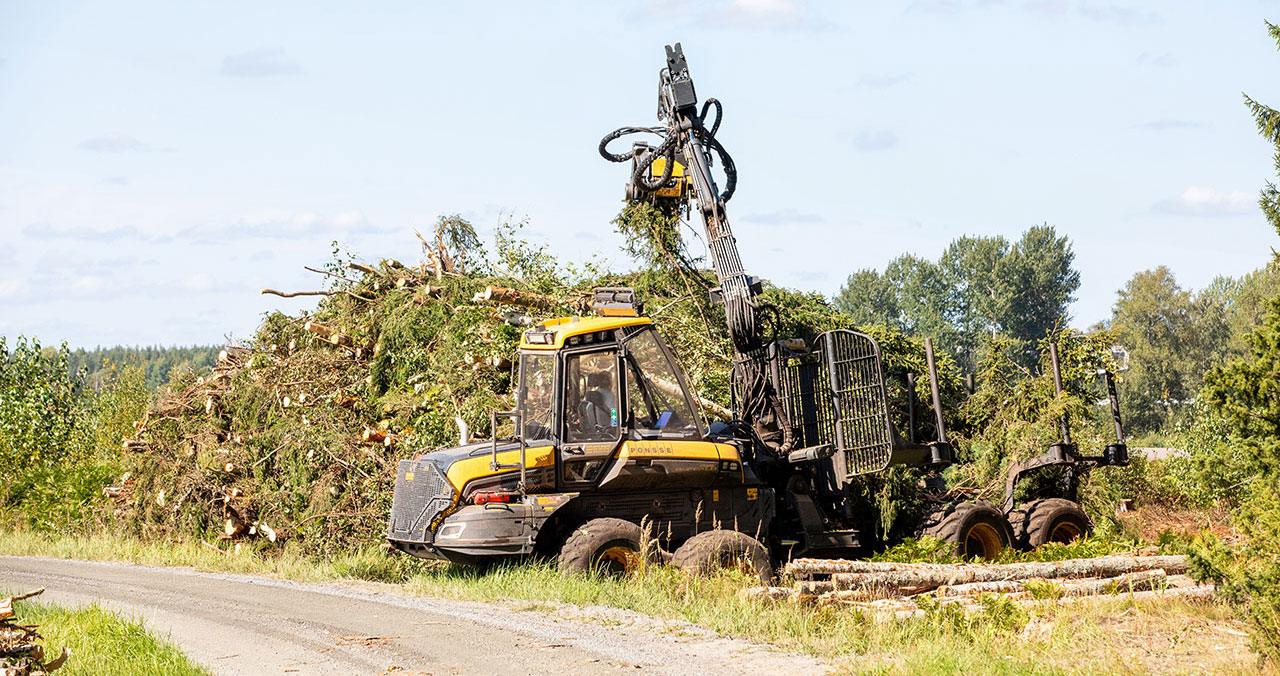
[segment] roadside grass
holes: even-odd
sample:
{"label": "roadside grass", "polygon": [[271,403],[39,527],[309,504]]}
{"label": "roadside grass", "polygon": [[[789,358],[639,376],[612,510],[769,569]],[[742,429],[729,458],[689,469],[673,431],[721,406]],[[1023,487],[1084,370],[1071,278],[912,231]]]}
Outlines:
{"label": "roadside grass", "polygon": [[[655,566],[623,580],[597,576],[562,576],[551,562],[530,562],[479,569],[420,561],[373,548],[319,562],[286,551],[266,557],[246,550],[234,556],[191,542],[156,544],[110,536],[52,538],[23,531],[0,531],[0,553],[119,561],[221,572],[271,575],[298,581],[363,580],[396,584],[409,593],[443,598],[504,603],[516,610],[563,615],[587,622],[611,622],[607,614],[592,611],[592,607],[618,608],[668,620],[684,620],[721,634],[753,640],[827,659],[840,674],[928,674],[945,673],[1032,674],[1257,673],[1258,667],[1242,629],[1227,606],[1213,602],[1180,600],[1136,601],[1123,597],[1092,603],[1053,604],[1029,609],[992,597],[980,613],[969,616],[937,607],[924,617],[910,620],[878,620],[847,608],[742,600],[736,593],[753,581],[732,573],[697,579],[667,566]],[[1067,558],[1103,547],[1088,543],[1036,555],[1047,558]]]}
{"label": "roadside grass", "polygon": [[25,625],[35,624],[44,638],[42,643],[49,654],[48,659],[56,657],[64,647],[70,650],[71,657],[56,673],[60,676],[133,676],[137,674],[160,676],[208,676],[212,673],[192,663],[177,646],[148,632],[140,622],[125,618],[98,605],[71,608],[31,601],[15,602],[16,614]]}

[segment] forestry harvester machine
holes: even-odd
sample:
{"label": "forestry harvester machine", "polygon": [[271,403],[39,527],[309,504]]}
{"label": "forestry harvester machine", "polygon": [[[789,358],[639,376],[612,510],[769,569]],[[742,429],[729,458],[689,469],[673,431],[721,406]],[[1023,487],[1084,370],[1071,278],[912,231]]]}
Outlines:
{"label": "forestry harvester machine", "polygon": [[[415,556],[470,563],[541,553],[558,556],[562,570],[629,569],[642,559],[670,559],[687,570],[705,570],[730,560],[745,561],[764,579],[772,575],[772,563],[795,556],[858,556],[890,544],[875,534],[878,512],[854,487],[861,477],[895,466],[917,467],[921,482],[939,501],[924,517],[919,531],[952,542],[960,555],[991,558],[1007,546],[1028,546],[1085,535],[1091,524],[1074,500],[1076,477],[1089,466],[1128,462],[1121,438],[1096,459],[1079,456],[1064,420],[1063,440],[1042,457],[1014,466],[1002,510],[986,502],[947,499],[941,470],[954,461],[945,426],[932,344],[925,340],[933,414],[933,440],[917,442],[913,402],[905,439],[893,423],[879,345],[869,336],[850,330],[827,331],[809,343],[794,339],[766,340],[758,294],[762,284],[744,271],[726,210],[738,177],[731,157],[716,136],[724,108],[713,98],[699,104],[681,45],[666,48],[666,66],[660,73],[657,127],[624,127],[605,136],[598,150],[607,161],[630,162],[629,201],[648,200],[700,216],[718,284],[710,296],[723,306],[733,347],[733,419],[705,425],[695,397],[668,344],[629,288],[597,288],[591,306],[598,316],[548,319],[525,331],[520,342],[514,410],[491,413],[492,439],[422,454],[399,464],[388,535],[392,547]],[[1014,508],[1014,491],[1023,475],[1048,467],[1066,468],[1050,496]],[[607,149],[610,142],[637,132],[661,137],[656,146],[639,141],[621,155]],[[726,177],[721,191],[711,170],[717,158]],[[513,426],[510,436],[499,435],[505,420]]]}

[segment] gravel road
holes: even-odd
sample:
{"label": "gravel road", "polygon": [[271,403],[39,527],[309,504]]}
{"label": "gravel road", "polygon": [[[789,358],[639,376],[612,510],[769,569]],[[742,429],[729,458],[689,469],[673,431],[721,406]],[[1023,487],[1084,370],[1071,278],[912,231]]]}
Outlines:
{"label": "gravel road", "polygon": [[739,640],[723,638],[693,624],[659,619],[616,609],[509,602],[497,604],[435,599],[405,594],[393,585],[366,583],[298,583],[264,577],[197,572],[184,569],[27,557],[0,556],[0,589],[19,590],[44,586],[44,601],[71,605],[96,602],[142,620],[153,630],[174,640],[194,659],[218,674],[461,674],[535,673],[578,674],[749,674],[754,673],[823,674],[829,669],[820,661]]}

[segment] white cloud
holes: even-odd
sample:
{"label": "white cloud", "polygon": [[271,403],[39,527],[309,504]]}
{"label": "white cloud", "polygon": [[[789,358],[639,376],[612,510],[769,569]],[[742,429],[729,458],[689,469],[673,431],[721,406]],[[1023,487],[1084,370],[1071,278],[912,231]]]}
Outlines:
{"label": "white cloud", "polygon": [[799,15],[795,3],[790,0],[732,0],[713,11],[717,14],[717,18],[727,23],[741,26],[775,28],[793,25],[798,21]]}
{"label": "white cloud", "polygon": [[886,89],[908,81],[911,77],[909,73],[882,76],[867,75],[860,78],[857,83],[860,86],[872,89]]}
{"label": "white cloud", "polygon": [[93,276],[82,276],[75,279],[71,287],[74,292],[85,295],[95,294],[102,291],[106,286],[104,281],[101,277]]}
{"label": "white cloud", "polygon": [[1231,216],[1250,213],[1257,209],[1257,196],[1251,193],[1241,192],[1227,193],[1193,186],[1188,188],[1179,196],[1161,201],[1154,206],[1153,210],[1160,213],[1183,215],[1212,217]]}
{"label": "white cloud", "polygon": [[1143,123],[1137,126],[1148,130],[1159,131],[1178,129],[1186,129],[1197,128],[1201,126],[1199,123],[1191,121],[1175,119],[1160,119]]}
{"label": "white cloud", "polygon": [[180,282],[180,286],[184,289],[189,291],[202,292],[211,290],[214,285],[214,279],[207,273],[198,273],[188,277]]}
{"label": "white cloud", "polygon": [[106,134],[87,139],[78,144],[81,149],[99,153],[120,153],[136,151],[145,151],[150,148],[138,139],[126,134]]}
{"label": "white cloud", "polygon": [[58,227],[43,222],[29,224],[22,229],[22,234],[31,239],[70,239],[83,241],[112,242],[130,238],[143,239],[148,237],[137,228],[132,226],[115,227],[100,230],[85,226]]}
{"label": "white cloud", "polygon": [[824,221],[823,217],[815,213],[802,212],[793,208],[785,208],[774,212],[750,214],[742,217],[745,222],[757,223],[765,225],[787,225],[820,223]]}
{"label": "white cloud", "polygon": [[234,77],[266,77],[295,74],[301,71],[300,66],[295,62],[287,57],[282,50],[274,49],[262,49],[228,56],[224,58],[220,71],[222,75]]}
{"label": "white cloud", "polygon": [[27,298],[30,292],[30,288],[26,281],[21,279],[8,280],[0,281],[0,300],[14,300]]}
{"label": "white cloud", "polygon": [[896,134],[889,130],[879,130],[872,132],[861,132],[856,135],[853,140],[854,147],[858,150],[866,152],[871,152],[887,150],[897,145],[898,141]]}
{"label": "white cloud", "polygon": [[203,242],[239,240],[284,239],[308,236],[317,237],[356,235],[378,235],[408,231],[404,228],[393,226],[381,226],[373,224],[359,210],[347,210],[325,215],[311,211],[297,212],[272,211],[249,215],[232,224],[192,226],[178,233],[177,237]]}

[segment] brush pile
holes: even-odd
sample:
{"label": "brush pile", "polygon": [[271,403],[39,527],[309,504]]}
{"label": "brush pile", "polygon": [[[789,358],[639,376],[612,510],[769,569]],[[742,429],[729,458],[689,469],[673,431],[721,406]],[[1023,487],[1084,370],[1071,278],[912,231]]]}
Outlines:
{"label": "brush pile", "polygon": [[[381,542],[390,505],[396,461],[422,452],[457,445],[461,427],[487,437],[490,411],[510,409],[514,375],[512,360],[522,331],[544,318],[585,313],[593,286],[631,286],[670,339],[710,420],[722,419],[727,409],[731,350],[720,307],[712,306],[705,291],[715,283],[710,270],[651,268],[622,275],[604,273],[593,266],[561,266],[544,250],[517,238],[511,229],[500,230],[493,257],[485,252],[465,220],[442,218],[433,238],[422,238],[423,261],[410,266],[391,259],[372,264],[339,257],[323,268],[308,268],[328,282],[321,291],[262,290],[276,296],[318,296],[314,312],[268,315],[252,340],[224,348],[211,372],[175,377],[123,445],[129,469],[105,490],[120,529],[149,540],[199,539],[231,556],[239,550],[289,547],[324,556]],[[767,287],[763,299],[774,307],[778,334],[811,339],[818,331],[849,326],[848,317],[832,310],[821,296]],[[878,329],[887,367],[925,371],[921,341]],[[942,357],[944,397],[957,398],[961,388],[950,361]]]}
{"label": "brush pile", "polygon": [[743,598],[786,600],[801,603],[842,605],[868,611],[878,616],[909,617],[925,613],[927,608],[953,606],[962,611],[981,610],[983,596],[996,595],[1022,603],[1126,594],[1132,597],[1210,596],[1214,587],[1199,585],[1189,576],[1186,556],[1111,555],[1095,558],[1000,564],[978,563],[933,564],[813,559],[796,559],[785,568],[783,576],[795,579],[791,587],[760,587],[743,590]]}
{"label": "brush pile", "polygon": [[64,647],[59,656],[47,662],[44,661],[47,656],[36,626],[20,624],[13,607],[14,602],[31,598],[43,593],[45,589],[41,588],[30,592],[0,600],[0,676],[26,676],[33,673],[50,673],[63,666],[69,656],[69,651]]}

